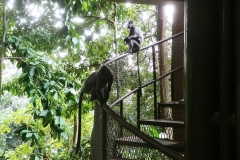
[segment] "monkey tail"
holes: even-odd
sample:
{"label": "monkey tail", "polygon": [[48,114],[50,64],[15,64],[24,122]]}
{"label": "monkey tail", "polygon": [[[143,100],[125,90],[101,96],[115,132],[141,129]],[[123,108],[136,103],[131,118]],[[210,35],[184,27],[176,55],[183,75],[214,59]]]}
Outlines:
{"label": "monkey tail", "polygon": [[81,118],[82,104],[83,94],[84,94],[81,90],[79,98],[78,111],[78,129],[77,138],[76,153],[75,154],[77,155],[80,149],[81,134]]}
{"label": "monkey tail", "polygon": [[142,90],[141,85],[142,87],[140,76],[139,62],[139,50],[137,53],[137,59],[138,73],[138,77],[139,87],[140,93],[139,91],[140,94],[140,98],[142,95]]}

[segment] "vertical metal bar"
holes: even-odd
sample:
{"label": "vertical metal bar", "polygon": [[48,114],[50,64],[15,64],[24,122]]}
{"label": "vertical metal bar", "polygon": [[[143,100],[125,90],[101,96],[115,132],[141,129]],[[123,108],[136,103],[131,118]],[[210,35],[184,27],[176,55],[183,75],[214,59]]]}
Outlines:
{"label": "vertical metal bar", "polygon": [[171,76],[171,99],[172,101],[176,101],[175,95],[174,92],[175,94],[174,85],[174,81],[175,83],[174,77],[174,73],[173,73],[169,76]]}
{"label": "vertical metal bar", "polygon": [[120,103],[120,117],[123,118],[123,100],[121,100]]}
{"label": "vertical metal bar", "polygon": [[106,131],[107,125],[107,115],[104,109],[102,109],[102,160],[106,160],[107,158],[106,146],[107,136],[107,129]]}
{"label": "vertical metal bar", "polygon": [[139,130],[140,128],[140,123],[139,125],[138,121],[140,118],[140,100],[141,92],[140,87],[137,92],[137,126]]}
{"label": "vertical metal bar", "polygon": [[157,110],[158,114],[157,115],[157,119],[161,119],[161,112],[160,107],[160,103],[158,103],[157,106]]}
{"label": "vertical metal bar", "polygon": [[157,118],[157,97],[156,92],[157,94],[156,90],[157,86],[156,88],[156,55],[155,46],[152,46],[152,50],[153,62],[153,79],[155,80],[154,85],[154,118]]}
{"label": "vertical metal bar", "polygon": [[137,60],[138,74],[137,72],[138,76],[138,80],[140,92],[139,91],[140,95],[141,98],[142,95],[142,90],[141,85],[142,87],[141,81],[140,72],[139,59],[139,54],[141,53],[137,52]]}
{"label": "vertical metal bar", "polygon": [[[123,100],[121,100],[120,103],[120,117],[123,118]],[[121,124],[120,127],[120,135],[118,136],[122,137],[123,135],[123,128]]]}

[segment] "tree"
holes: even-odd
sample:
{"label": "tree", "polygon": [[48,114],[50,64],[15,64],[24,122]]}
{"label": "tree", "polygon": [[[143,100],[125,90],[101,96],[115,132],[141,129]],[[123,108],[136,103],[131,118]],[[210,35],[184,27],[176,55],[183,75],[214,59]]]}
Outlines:
{"label": "tree", "polygon": [[[89,73],[99,67],[99,65],[107,59],[125,51],[127,47],[122,43],[116,44],[122,42],[127,33],[124,25],[128,18],[136,22],[145,32],[147,38],[145,44],[152,40],[151,37],[153,32],[152,25],[154,21],[144,21],[141,17],[141,12],[153,13],[150,7],[143,5],[133,5],[127,8],[124,4],[119,4],[102,1],[76,1],[72,0],[60,1],[32,1],[14,1],[19,3],[12,9],[8,9],[7,21],[8,25],[7,36],[5,46],[6,51],[5,58],[17,63],[17,67],[22,69],[22,74],[11,81],[3,85],[3,90],[7,90],[13,94],[18,96],[27,95],[30,99],[27,109],[29,121],[26,120],[16,126],[15,130],[21,137],[24,143],[19,147],[25,148],[27,145],[32,144],[27,150],[32,153],[30,158],[53,158],[54,156],[60,158],[69,157],[73,140],[73,134],[72,130],[74,116],[77,110],[78,96],[77,92]],[[87,117],[92,109],[91,102],[85,101],[83,105],[83,117]],[[53,146],[63,151],[64,155],[58,154],[49,154],[49,148],[53,143],[58,146]],[[88,131],[84,131],[84,140],[87,150],[89,137],[87,135]],[[7,152],[6,156],[17,155],[17,148],[14,153]],[[31,14],[31,10],[41,13],[42,16]],[[88,155],[81,154],[82,159]],[[50,143],[45,143],[46,137]],[[59,16],[54,16],[57,11]],[[74,21],[77,17],[79,21]],[[89,123],[88,128],[90,131]]]}

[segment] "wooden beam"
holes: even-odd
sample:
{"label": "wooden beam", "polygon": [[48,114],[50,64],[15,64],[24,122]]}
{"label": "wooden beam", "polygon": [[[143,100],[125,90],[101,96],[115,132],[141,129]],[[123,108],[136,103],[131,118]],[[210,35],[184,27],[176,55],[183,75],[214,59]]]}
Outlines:
{"label": "wooden beam", "polygon": [[182,6],[184,4],[184,0],[105,0],[108,1],[112,2],[127,3],[132,3],[143,4],[154,5],[158,5],[162,6],[167,5],[171,5],[180,6],[178,5]]}

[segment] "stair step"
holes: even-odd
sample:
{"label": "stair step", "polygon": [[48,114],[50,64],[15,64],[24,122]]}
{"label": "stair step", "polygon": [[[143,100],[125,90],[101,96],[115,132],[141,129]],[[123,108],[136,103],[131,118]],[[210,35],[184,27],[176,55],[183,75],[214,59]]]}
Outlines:
{"label": "stair step", "polygon": [[166,120],[164,119],[142,119],[138,120],[138,122],[139,124],[152,125],[156,126],[169,127],[184,128],[184,122],[182,121]]}
{"label": "stair step", "polygon": [[178,108],[183,108],[184,110],[184,103],[180,103],[170,102],[168,103],[158,103],[158,107],[165,107]]}
{"label": "stair step", "polygon": [[120,158],[111,158],[109,159],[107,160],[134,160],[132,159]]}
{"label": "stair step", "polygon": [[[127,136],[129,137],[125,137],[119,138],[115,140],[118,145],[134,146],[137,147],[144,147],[149,148],[145,142],[138,137],[136,136]],[[163,145],[175,151],[182,152],[184,152],[185,148],[185,146],[183,142],[181,142],[169,140],[154,138],[154,139]]]}

